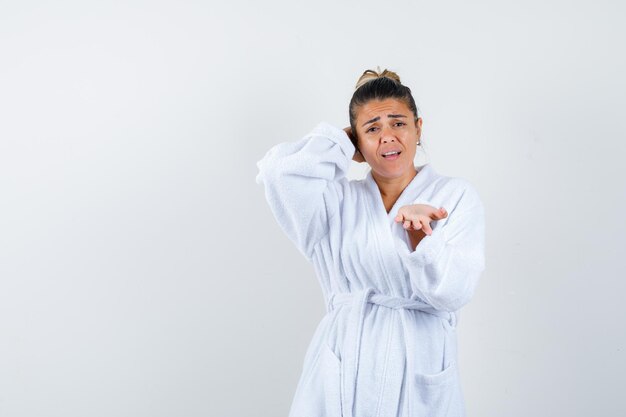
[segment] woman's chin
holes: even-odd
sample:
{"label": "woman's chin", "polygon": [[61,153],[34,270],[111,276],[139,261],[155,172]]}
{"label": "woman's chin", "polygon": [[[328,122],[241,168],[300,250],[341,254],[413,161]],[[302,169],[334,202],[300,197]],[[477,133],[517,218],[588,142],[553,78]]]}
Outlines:
{"label": "woman's chin", "polygon": [[415,174],[415,168],[412,164],[411,166],[402,167],[398,167],[395,169],[391,169],[388,167],[384,168],[378,167],[372,167],[372,171],[378,178],[393,179],[397,179],[412,176]]}

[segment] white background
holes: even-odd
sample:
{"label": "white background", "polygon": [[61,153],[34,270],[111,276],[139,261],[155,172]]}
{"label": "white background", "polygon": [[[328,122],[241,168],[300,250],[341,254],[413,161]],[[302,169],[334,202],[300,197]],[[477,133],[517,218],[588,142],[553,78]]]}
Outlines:
{"label": "white background", "polygon": [[62,0],[54,2],[0,2],[0,417],[83,416],[286,416],[309,340],[325,309],[313,269],[278,228],[264,200],[262,187],[255,183],[256,163],[274,143],[300,139],[321,120],[343,127],[348,126],[348,103],[360,73],[377,66],[394,70],[412,90],[422,116],[425,156],[439,173],[467,178],[479,190],[487,212],[487,266],[474,299],[463,310],[459,324],[460,369],[469,416],[625,416],[626,359],[624,322],[626,203],[624,172],[626,92],[625,6],[619,1],[343,2],[216,2],[154,1],[86,2]]}

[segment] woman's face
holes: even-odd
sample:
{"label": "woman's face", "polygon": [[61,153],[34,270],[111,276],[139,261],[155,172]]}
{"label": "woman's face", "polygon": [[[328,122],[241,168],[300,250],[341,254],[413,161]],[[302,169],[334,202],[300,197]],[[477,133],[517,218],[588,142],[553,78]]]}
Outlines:
{"label": "woman's face", "polygon": [[373,172],[379,176],[388,179],[400,178],[415,173],[414,162],[417,143],[421,134],[422,119],[414,120],[414,114],[403,101],[391,98],[381,101],[373,100],[358,108],[357,113],[356,126],[359,148],[365,160],[371,167]]}

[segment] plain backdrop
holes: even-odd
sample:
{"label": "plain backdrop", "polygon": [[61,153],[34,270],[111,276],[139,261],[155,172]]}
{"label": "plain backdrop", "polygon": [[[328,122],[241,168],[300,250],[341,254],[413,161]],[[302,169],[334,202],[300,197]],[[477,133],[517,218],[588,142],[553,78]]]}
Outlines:
{"label": "plain backdrop", "polygon": [[[227,417],[287,415],[309,340],[325,309],[313,268],[279,229],[255,180],[258,160],[276,143],[301,139],[321,120],[345,128],[354,85],[363,71],[378,66],[395,71],[412,90],[422,116],[424,152],[417,155],[444,175],[467,178],[477,188],[487,209],[487,265],[474,299],[462,310],[459,326],[460,370],[469,416],[626,416],[625,245],[626,58],[623,2],[613,1],[415,1],[381,2],[129,1],[87,2],[61,0],[54,2],[0,2],[0,417],[196,416]],[[350,176],[357,178],[365,167],[353,166]]]}

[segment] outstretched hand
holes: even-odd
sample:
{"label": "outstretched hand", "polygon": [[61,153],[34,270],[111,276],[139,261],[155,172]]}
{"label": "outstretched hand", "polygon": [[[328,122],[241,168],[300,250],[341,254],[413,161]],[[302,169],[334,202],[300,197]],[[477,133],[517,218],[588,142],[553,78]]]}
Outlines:
{"label": "outstretched hand", "polygon": [[429,205],[423,204],[414,204],[412,205],[406,205],[400,208],[397,215],[394,219],[396,223],[402,222],[403,227],[408,231],[415,231],[420,230],[427,235],[432,235],[432,229],[430,226],[431,221],[439,220],[447,217],[448,215],[447,211],[442,207],[438,209]]}
{"label": "outstretched hand", "polygon": [[343,129],[346,133],[355,147],[355,154],[354,154],[352,159],[356,162],[366,162],[363,156],[358,148],[358,142],[356,137],[352,132],[352,130],[350,126]]}

